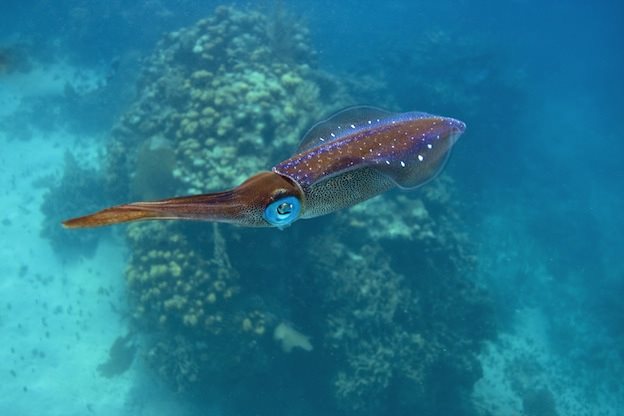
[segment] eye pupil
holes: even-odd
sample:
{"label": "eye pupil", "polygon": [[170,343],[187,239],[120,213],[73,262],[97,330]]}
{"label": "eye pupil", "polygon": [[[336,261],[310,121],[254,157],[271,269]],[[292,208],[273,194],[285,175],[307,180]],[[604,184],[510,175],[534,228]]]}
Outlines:
{"label": "eye pupil", "polygon": [[263,213],[263,217],[268,224],[281,228],[288,226],[299,218],[302,211],[302,205],[300,200],[294,196],[287,196],[272,202],[266,206]]}
{"label": "eye pupil", "polygon": [[286,215],[291,213],[293,209],[293,205],[290,203],[284,202],[277,207],[277,210],[278,214],[282,215]]}

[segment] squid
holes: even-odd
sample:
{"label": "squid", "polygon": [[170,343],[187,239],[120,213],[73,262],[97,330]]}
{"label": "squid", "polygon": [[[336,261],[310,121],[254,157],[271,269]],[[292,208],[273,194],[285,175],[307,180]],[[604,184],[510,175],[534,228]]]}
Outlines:
{"label": "squid", "polygon": [[346,109],[314,125],[304,136],[294,155],[274,166],[271,170],[258,173],[234,188],[220,192],[179,197],[147,202],[136,202],[110,207],[94,213],[64,221],[63,226],[70,228],[96,227],[141,220],[200,220],[235,224],[251,227],[275,227],[283,229],[299,219],[307,219],[324,215],[352,206],[396,187],[410,189],[419,187],[436,177],[443,169],[455,144],[466,128],[465,123],[456,119],[419,112],[394,113],[372,107],[360,106]]}

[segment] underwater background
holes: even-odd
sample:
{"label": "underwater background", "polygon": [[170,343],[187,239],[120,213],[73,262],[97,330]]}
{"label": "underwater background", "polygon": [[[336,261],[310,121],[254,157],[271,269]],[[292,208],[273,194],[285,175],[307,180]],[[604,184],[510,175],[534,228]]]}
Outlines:
{"label": "underwater background", "polygon": [[[624,6],[621,2],[541,1],[271,1],[248,3],[180,0],[139,2],[75,0],[4,1],[0,6],[0,415],[324,415],[615,416],[624,414],[624,166]],[[342,108],[363,103],[396,111],[424,111],[460,119],[468,125],[441,177],[414,191],[394,190],[352,208],[295,224],[282,231],[200,223],[148,222],[91,230],[65,230],[60,221],[117,203],[226,189],[289,157],[309,126]]]}

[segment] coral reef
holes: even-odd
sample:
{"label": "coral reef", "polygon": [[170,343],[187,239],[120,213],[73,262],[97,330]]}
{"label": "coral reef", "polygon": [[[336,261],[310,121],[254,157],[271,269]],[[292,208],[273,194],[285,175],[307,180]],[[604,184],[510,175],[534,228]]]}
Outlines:
{"label": "coral reef", "polygon": [[[291,44],[286,48],[284,39],[276,40],[271,22],[259,12],[243,12],[227,7],[218,7],[213,16],[201,20],[192,27],[167,34],[157,46],[156,51],[145,63],[145,69],[139,83],[140,96],[133,109],[122,118],[112,145],[118,147],[120,142],[131,147],[153,136],[161,136],[172,143],[177,162],[172,174],[184,185],[180,191],[192,193],[203,192],[237,184],[256,172],[270,166],[270,161],[278,161],[296,146],[302,131],[314,122],[317,116],[351,102],[337,82],[324,82],[325,93],[315,79],[321,77],[310,65],[314,60],[314,54],[307,42],[307,29],[291,25],[295,34],[287,40]],[[111,159],[111,166],[124,165],[123,160]],[[281,54],[286,49],[289,55]]]}
{"label": "coral reef", "polygon": [[[166,35],[158,44],[154,53],[146,60],[139,80],[137,100],[113,129],[104,164],[106,188],[119,199],[164,197],[172,194],[199,193],[233,186],[284,157],[295,148],[301,134],[319,115],[352,102],[337,80],[313,68],[314,54],[307,41],[307,30],[281,14],[279,23],[257,12],[218,7],[214,14],[190,27]],[[226,244],[216,228],[156,223],[131,225],[127,230],[127,240],[132,254],[126,275],[135,301],[134,319],[141,328],[149,328],[164,335],[154,341],[148,357],[153,366],[179,390],[191,389],[236,363],[243,356],[252,352],[259,339],[270,335],[278,325],[277,317],[263,307],[264,300],[256,294],[241,295],[238,271],[231,264],[224,248]],[[186,357],[203,362],[202,371],[191,371],[198,365],[167,365],[178,360],[186,362]],[[197,345],[230,345],[223,351],[205,352]],[[243,229],[228,233],[229,240],[239,239]],[[214,241],[214,252],[205,249],[206,241]],[[287,29],[290,37],[277,36],[277,32]],[[209,366],[206,361],[218,356],[222,357]],[[262,363],[257,353],[253,362]],[[237,353],[231,345],[240,345]],[[269,342],[272,349],[278,344]]]}
{"label": "coral reef", "polygon": [[[176,390],[204,395],[214,393],[225,401],[230,414],[246,413],[238,407],[253,400],[257,415],[284,413],[275,409],[288,408],[288,414],[396,414],[455,411],[466,405],[463,399],[481,372],[476,358],[481,342],[493,333],[486,296],[472,284],[459,276],[469,270],[473,260],[452,202],[452,181],[444,178],[418,194],[394,193],[323,219],[301,222],[287,231],[257,230],[197,223],[138,223],[125,228],[130,257],[126,275],[132,297],[134,329],[144,335],[143,353],[151,367]],[[316,68],[306,29],[282,12],[270,19],[260,13],[219,6],[212,16],[165,36],[144,64],[136,101],[113,129],[104,164],[105,187],[118,198],[206,192],[229,187],[287,157],[309,125],[340,107],[358,102],[357,98],[372,93],[361,84],[343,81]]]}
{"label": "coral reef", "polygon": [[[476,358],[481,342],[493,335],[493,324],[487,298],[481,290],[453,273],[435,271],[427,263],[428,251],[394,256],[395,265],[391,265],[381,245],[373,243],[356,250],[330,237],[316,245],[327,248],[322,254],[319,272],[315,274],[315,284],[323,288],[322,299],[323,310],[318,313],[326,319],[323,329],[325,347],[330,351],[336,363],[334,382],[336,401],[346,410],[360,414],[392,414],[393,408],[406,412],[427,414],[441,408],[441,396],[454,398],[446,411],[455,414],[467,404],[463,398],[480,376],[480,367]],[[471,261],[465,258],[463,267],[468,267]],[[433,245],[426,237],[421,244]],[[445,382],[446,386],[443,392],[437,389]]]}
{"label": "coral reef", "polygon": [[[232,268],[226,253],[223,240],[218,231],[213,233],[214,251],[212,258],[207,258],[203,251],[198,251],[197,244],[207,237],[200,235],[193,235],[194,239],[186,233],[177,229],[177,224],[160,223],[133,224],[128,228],[127,237],[132,255],[131,263],[127,270],[126,275],[131,291],[137,295],[139,303],[134,316],[140,318],[144,315],[151,315],[160,326],[173,328],[184,327],[192,328],[198,326],[203,330],[217,334],[223,330],[223,312],[227,309],[227,305],[239,290],[236,271]],[[149,240],[151,244],[143,244]]]}
{"label": "coral reef", "polygon": [[[203,381],[216,371],[221,373],[240,364],[239,360],[242,355],[253,352],[258,340],[266,335],[270,319],[250,303],[241,298],[238,272],[232,267],[227,252],[226,244],[216,224],[196,232],[189,232],[189,226],[158,222],[146,224],[133,224],[128,228],[127,237],[132,256],[126,275],[131,293],[136,300],[133,316],[142,329],[169,335],[155,341],[148,354],[148,359],[162,376],[173,384],[176,390],[185,390],[195,383]],[[212,241],[213,251],[206,250],[206,241]],[[261,364],[259,352],[254,363]]]}

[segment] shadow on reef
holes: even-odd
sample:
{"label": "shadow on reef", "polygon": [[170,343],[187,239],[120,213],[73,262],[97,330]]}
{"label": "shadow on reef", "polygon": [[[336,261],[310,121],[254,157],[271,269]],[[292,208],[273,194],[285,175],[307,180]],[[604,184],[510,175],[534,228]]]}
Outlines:
{"label": "shadow on reef", "polygon": [[[126,275],[132,300],[134,331],[142,337],[139,353],[170,387],[201,402],[220,401],[228,415],[248,414],[251,407],[255,415],[404,415],[417,413],[425,415],[475,414],[467,398],[481,371],[477,358],[482,342],[495,334],[490,304],[483,292],[463,277],[473,266],[472,248],[462,233],[464,227],[453,201],[453,182],[443,176],[417,193],[391,193],[328,217],[301,222],[283,231],[201,223],[165,222],[136,223],[123,228],[130,253]],[[145,62],[135,102],[113,130],[103,165],[106,191],[123,203],[135,195],[185,194],[212,191],[232,186],[292,153],[304,129],[338,108],[359,102],[362,89],[317,69],[306,29],[283,13],[279,25],[257,12],[219,6],[214,14],[190,27],[167,34]],[[148,178],[165,178],[170,190],[161,189],[162,181]],[[276,29],[290,36],[275,36]]]}

